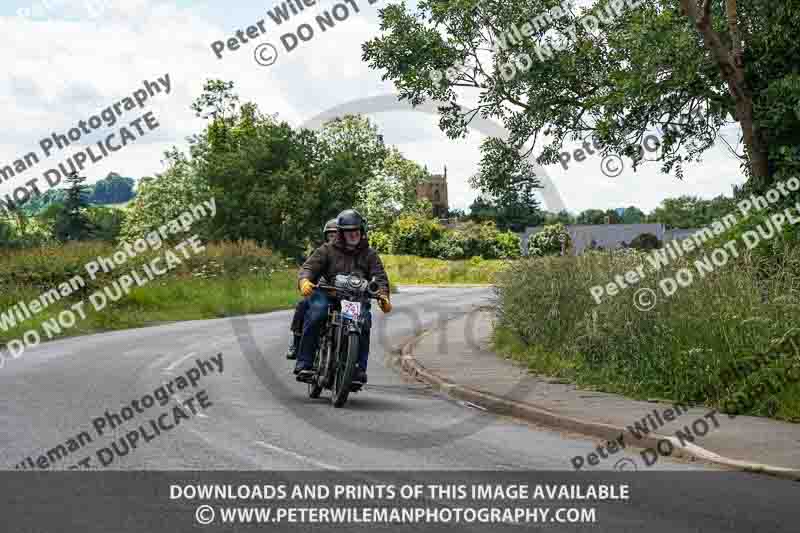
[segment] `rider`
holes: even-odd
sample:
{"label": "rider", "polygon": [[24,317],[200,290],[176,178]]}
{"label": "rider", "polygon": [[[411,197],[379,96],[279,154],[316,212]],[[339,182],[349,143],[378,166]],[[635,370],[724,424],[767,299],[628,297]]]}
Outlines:
{"label": "rider", "polygon": [[[296,359],[302,333],[305,314],[308,307],[308,300],[303,298],[296,306],[290,329],[293,335],[286,354],[286,358],[290,360]],[[337,238],[337,231],[336,218],[329,220],[323,228],[323,243],[331,243]]]}
{"label": "rider", "polygon": [[[310,297],[295,372],[297,375],[312,372],[313,358],[318,346],[320,327],[328,312],[329,297],[326,292],[315,288],[314,284],[322,276],[329,280],[334,280],[337,274],[356,274],[368,280],[375,278],[379,286],[379,305],[384,313],[389,313],[392,308],[389,298],[389,280],[377,252],[368,246],[365,220],[357,211],[350,209],[341,212],[337,218],[338,238],[332,243],[326,243],[316,250],[303,265],[299,275],[299,287],[304,297]],[[359,345],[358,368],[354,377],[354,382],[363,384],[367,382],[366,368],[368,359],[371,322],[371,315],[368,302],[363,310],[366,317],[365,325]]]}

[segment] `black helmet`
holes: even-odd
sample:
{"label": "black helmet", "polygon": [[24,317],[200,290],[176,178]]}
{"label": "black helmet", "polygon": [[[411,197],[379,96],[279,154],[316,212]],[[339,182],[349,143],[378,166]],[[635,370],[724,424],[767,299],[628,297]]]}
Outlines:
{"label": "black helmet", "polygon": [[327,240],[327,234],[333,232],[337,232],[337,219],[334,218],[329,220],[325,225],[322,234],[323,238],[323,242]]}
{"label": "black helmet", "polygon": [[365,228],[365,220],[356,210],[350,209],[341,212],[338,216],[336,222],[338,231],[340,232],[351,230],[360,230],[363,232]]}

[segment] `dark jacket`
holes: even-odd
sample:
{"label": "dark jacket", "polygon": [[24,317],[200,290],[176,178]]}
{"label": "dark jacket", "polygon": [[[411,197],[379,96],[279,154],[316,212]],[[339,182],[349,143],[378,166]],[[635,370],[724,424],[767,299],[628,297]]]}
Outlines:
{"label": "dark jacket", "polygon": [[358,246],[353,250],[347,250],[340,237],[333,244],[326,243],[317,248],[301,267],[298,278],[298,283],[305,278],[316,284],[322,275],[331,283],[334,279],[336,274],[343,274],[357,273],[369,281],[374,275],[384,294],[389,295],[389,283],[387,274],[376,251],[368,246],[368,239],[362,239]]}

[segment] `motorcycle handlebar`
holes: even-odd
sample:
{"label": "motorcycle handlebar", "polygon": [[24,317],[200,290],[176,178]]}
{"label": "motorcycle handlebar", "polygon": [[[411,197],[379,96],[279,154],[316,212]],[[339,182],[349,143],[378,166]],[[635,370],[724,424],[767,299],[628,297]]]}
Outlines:
{"label": "motorcycle handlebar", "polygon": [[[378,299],[380,294],[380,286],[374,279],[368,283],[366,291],[370,298]],[[320,289],[336,291],[341,289],[337,287],[332,285],[325,284],[320,282],[313,286]]]}

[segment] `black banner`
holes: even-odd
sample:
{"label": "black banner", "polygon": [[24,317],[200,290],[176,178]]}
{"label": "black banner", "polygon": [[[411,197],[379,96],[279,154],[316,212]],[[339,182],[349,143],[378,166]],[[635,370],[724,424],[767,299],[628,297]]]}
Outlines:
{"label": "black banner", "polygon": [[521,528],[554,531],[664,532],[695,531],[798,531],[800,483],[740,472],[637,472],[383,471],[327,472],[268,471],[74,472],[6,471],[2,473],[2,521],[6,530],[17,533],[42,532],[155,533],[159,532],[264,530],[271,531],[517,531]]}

